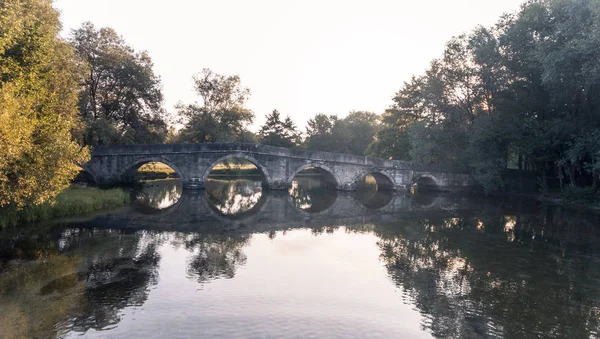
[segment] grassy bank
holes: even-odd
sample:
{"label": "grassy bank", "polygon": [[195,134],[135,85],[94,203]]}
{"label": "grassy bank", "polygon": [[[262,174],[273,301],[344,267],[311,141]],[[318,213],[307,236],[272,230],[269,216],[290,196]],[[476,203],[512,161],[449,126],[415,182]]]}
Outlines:
{"label": "grassy bank", "polygon": [[20,211],[8,209],[0,210],[0,228],[53,219],[62,217],[82,215],[102,210],[115,208],[126,205],[130,202],[130,198],[129,193],[119,188],[106,190],[96,188],[73,186],[58,195],[55,202],[41,205],[28,207]]}
{"label": "grassy bank", "polygon": [[596,190],[591,187],[578,187],[566,186],[562,192],[552,192],[541,194],[533,195],[533,197],[542,202],[559,206],[571,210],[598,213],[600,212],[600,192],[596,192]]}
{"label": "grassy bank", "polygon": [[167,165],[160,163],[152,162],[154,163],[149,163],[142,166],[138,169],[137,177],[141,180],[153,180],[158,179],[177,178],[177,172]]}

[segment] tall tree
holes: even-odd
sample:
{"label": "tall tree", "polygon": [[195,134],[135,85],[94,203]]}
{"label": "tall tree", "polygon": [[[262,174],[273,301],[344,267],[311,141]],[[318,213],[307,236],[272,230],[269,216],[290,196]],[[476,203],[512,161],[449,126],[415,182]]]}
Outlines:
{"label": "tall tree", "polygon": [[271,113],[266,115],[266,122],[261,128],[258,134],[261,143],[267,145],[292,148],[293,147],[297,147],[301,141],[300,135],[292,119],[288,116],[282,121],[280,114],[277,110],[273,110]]}
{"label": "tall tree", "polygon": [[77,53],[87,66],[88,72],[80,97],[80,108],[82,116],[87,125],[84,137],[85,143],[90,145],[120,143],[159,143],[164,141],[167,131],[165,112],[162,107],[163,99],[160,78],[154,74],[152,60],[146,51],[136,52],[111,28],[97,28],[87,21],[79,29],[72,31],[72,42]]}
{"label": "tall tree", "polygon": [[50,200],[68,185],[77,172],[75,165],[86,161],[89,152],[73,141],[72,131],[77,129],[80,122],[77,116],[77,85],[80,73],[74,60],[73,51],[67,43],[59,38],[60,25],[57,12],[49,0],[5,0],[0,3],[0,207],[12,206],[19,208],[29,204],[39,204]]}
{"label": "tall tree", "polygon": [[185,127],[180,131],[179,139],[183,142],[196,142],[200,143],[211,142],[254,142],[254,136],[248,132],[247,127],[254,119],[254,114],[244,106],[250,95],[250,90],[242,86],[239,75],[227,76],[214,73],[211,69],[204,69],[201,73],[194,76],[195,90],[202,100],[202,104],[195,103],[186,105],[180,102],[177,107],[178,113]]}

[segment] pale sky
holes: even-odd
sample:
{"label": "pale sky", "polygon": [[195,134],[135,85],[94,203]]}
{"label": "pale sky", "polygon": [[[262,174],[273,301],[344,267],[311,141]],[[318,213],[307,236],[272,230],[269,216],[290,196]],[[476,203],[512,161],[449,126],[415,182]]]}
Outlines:
{"label": "pale sky", "polygon": [[161,76],[164,89],[165,107],[171,113],[178,101],[189,103],[199,100],[193,89],[192,75],[207,67],[223,75],[239,74],[243,85],[250,88],[252,95],[247,105],[256,115],[253,131],[264,122],[264,115],[275,109],[290,115],[303,131],[306,121],[317,113],[336,114],[342,117],[352,110],[365,110],[381,113],[391,104],[393,95],[411,75],[422,73],[432,59],[441,56],[446,40],[481,25],[493,25],[503,13],[517,11],[522,0],[446,0],[396,1],[314,0],[293,1],[279,0],[176,0],[160,1],[138,0],[55,0],[54,6],[60,10],[65,35],[85,21],[90,21],[98,27],[112,26],[135,50],[147,50],[154,61],[156,73]]}

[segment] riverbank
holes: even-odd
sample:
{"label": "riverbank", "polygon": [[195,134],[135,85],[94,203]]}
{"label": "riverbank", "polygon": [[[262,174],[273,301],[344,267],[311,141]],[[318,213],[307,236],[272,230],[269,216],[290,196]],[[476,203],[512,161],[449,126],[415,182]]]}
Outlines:
{"label": "riverbank", "polygon": [[58,195],[55,202],[29,207],[19,211],[15,210],[4,210],[0,211],[0,228],[16,226],[22,224],[50,220],[63,217],[78,216],[87,214],[103,210],[113,209],[119,207],[124,206],[130,202],[130,197],[129,193],[122,189],[118,188],[104,190],[99,188],[78,186],[72,186]]}
{"label": "riverbank", "polygon": [[600,201],[596,200],[572,200],[564,197],[558,194],[553,195],[545,194],[533,196],[539,201],[548,204],[556,205],[569,210],[584,212],[600,213]]}

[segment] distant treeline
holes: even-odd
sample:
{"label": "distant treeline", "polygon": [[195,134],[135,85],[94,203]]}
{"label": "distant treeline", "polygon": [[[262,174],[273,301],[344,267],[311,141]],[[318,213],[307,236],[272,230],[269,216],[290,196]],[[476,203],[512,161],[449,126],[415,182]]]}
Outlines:
{"label": "distant treeline", "polygon": [[75,165],[87,161],[89,146],[101,144],[158,143],[247,142],[409,160],[425,165],[434,163],[474,173],[488,191],[503,188],[502,173],[508,168],[537,171],[542,191],[548,187],[550,178],[562,185],[599,188],[600,156],[600,0],[547,0],[527,1],[517,13],[504,15],[494,27],[479,27],[448,42],[442,56],[432,61],[425,72],[407,81],[394,96],[390,108],[381,114],[369,112],[351,112],[344,118],[319,113],[309,120],[305,130],[299,130],[289,116],[283,116],[276,110],[266,114],[266,121],[257,134],[248,130],[256,114],[246,107],[251,90],[242,86],[240,77],[216,74],[207,67],[192,77],[200,103],[179,103],[173,113],[164,109],[161,81],[147,52],[134,50],[113,28],[98,28],[88,22],[72,32],[66,41],[59,37],[60,25],[58,13],[49,0],[5,0],[0,3],[0,206],[26,206],[51,200],[66,187],[77,172]]}

